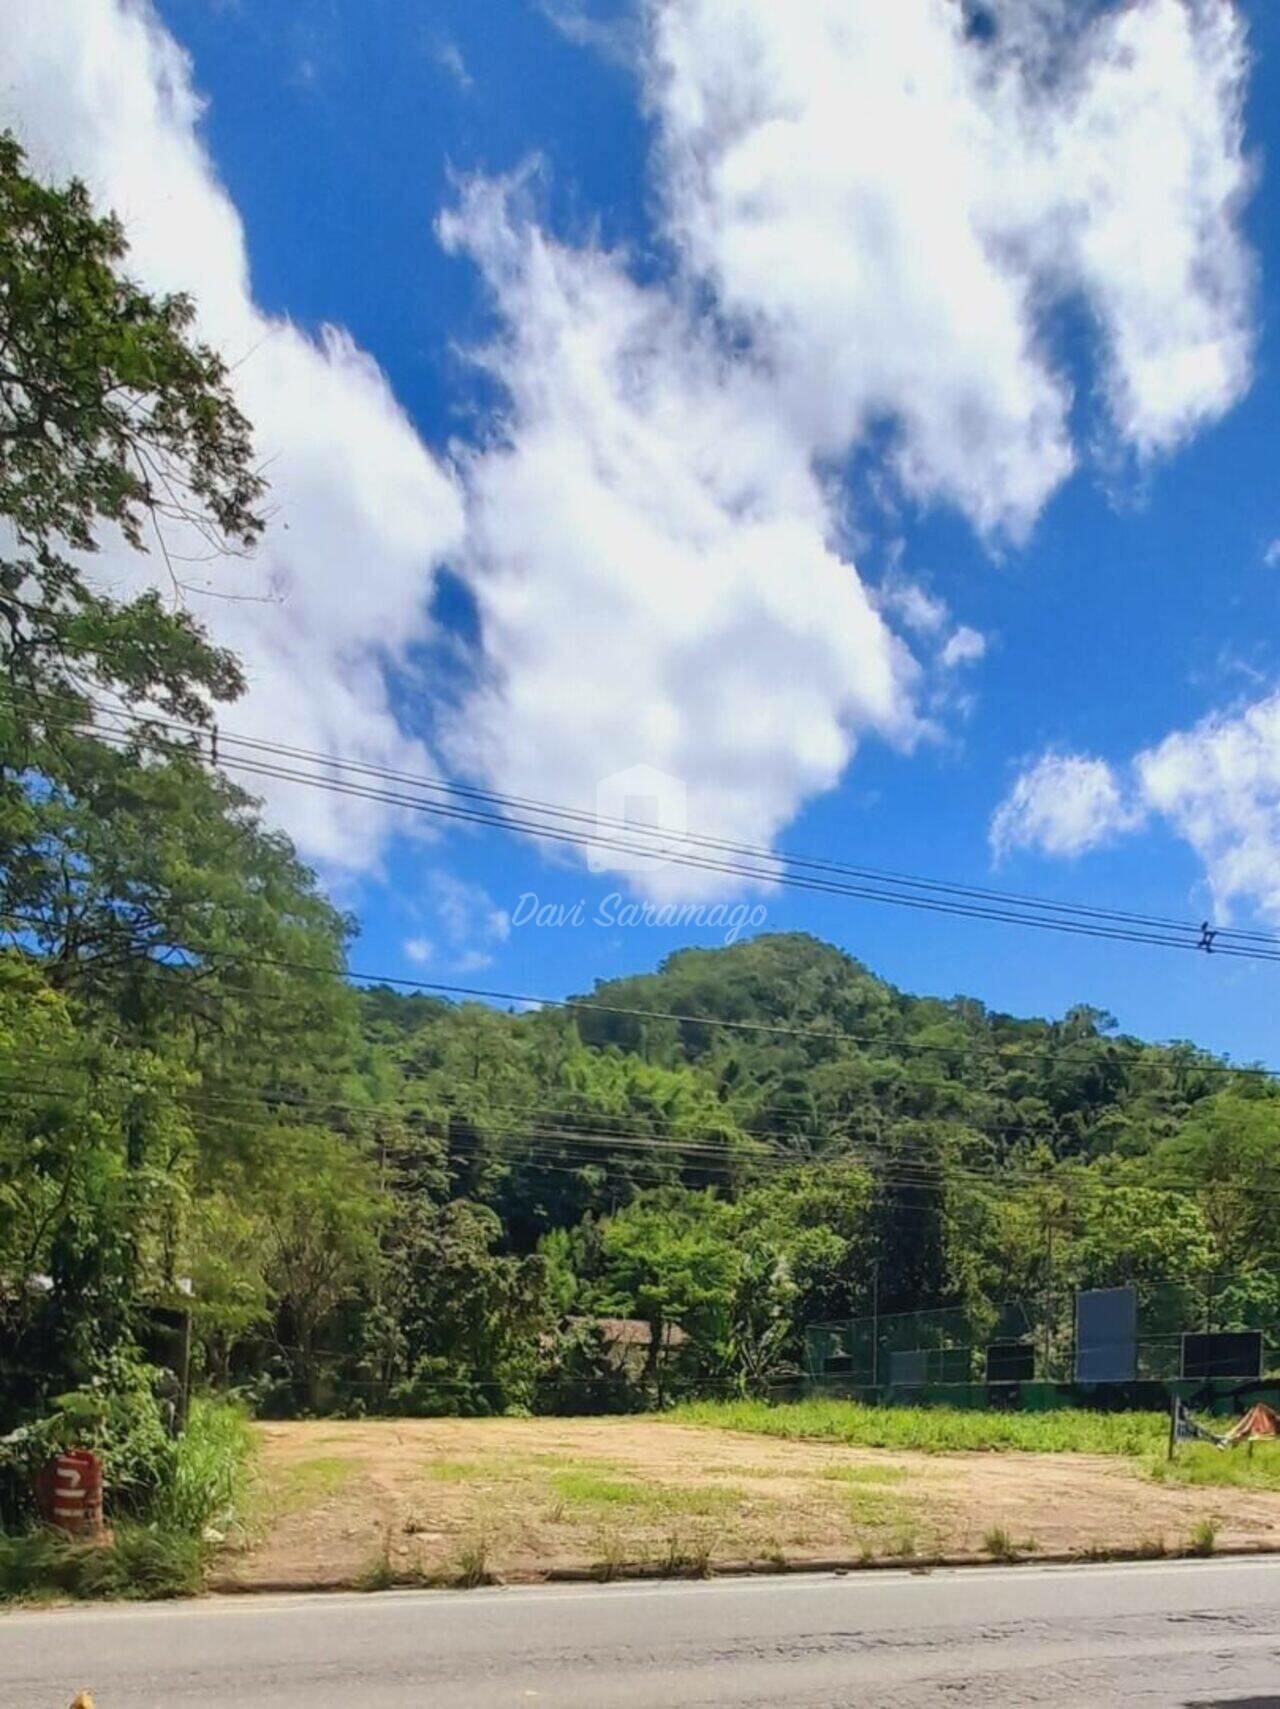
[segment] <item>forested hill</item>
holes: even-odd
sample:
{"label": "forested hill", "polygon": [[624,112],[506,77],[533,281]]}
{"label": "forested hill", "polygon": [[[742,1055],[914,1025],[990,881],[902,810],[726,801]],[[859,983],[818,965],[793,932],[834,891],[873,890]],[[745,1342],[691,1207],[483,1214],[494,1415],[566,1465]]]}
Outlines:
{"label": "forested hill", "polygon": [[655,973],[602,983],[565,1006],[516,1015],[375,991],[363,997],[367,1036],[393,1064],[409,1121],[437,1137],[450,1191],[492,1215],[493,1250],[541,1267],[545,1307],[562,1320],[606,1311],[681,1324],[709,1371],[796,1356],[804,1321],[866,1311],[875,1264],[883,1310],[998,1300],[1058,1287],[1241,1271],[1253,1296],[1272,1287],[1277,1242],[1269,1210],[1280,1138],[1280,1101],[1268,1076],[1235,1070],[1191,1045],[1158,1046],[1118,1034],[1111,1017],[1081,1006],[1055,1022],[992,1013],[976,1000],[905,995],[833,946],[794,933],[671,955]]}

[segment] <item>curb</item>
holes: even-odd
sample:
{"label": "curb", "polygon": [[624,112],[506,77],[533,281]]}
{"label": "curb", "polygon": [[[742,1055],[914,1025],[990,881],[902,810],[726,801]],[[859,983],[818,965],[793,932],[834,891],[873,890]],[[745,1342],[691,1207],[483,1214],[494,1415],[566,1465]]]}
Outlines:
{"label": "curb", "polygon": [[[654,1563],[625,1563],[607,1572],[599,1566],[565,1567],[488,1577],[485,1588],[519,1585],[703,1581],[726,1578],[827,1574],[837,1576],[882,1572],[924,1576],[935,1570],[1000,1566],[1080,1565],[1273,1556],[1280,1557],[1280,1545],[1246,1543],[1216,1547],[1210,1556],[1183,1548],[1158,1554],[1137,1548],[1117,1548],[1088,1552],[1049,1552],[1019,1553],[1007,1560],[982,1553],[896,1557],[866,1560],[854,1556],[780,1561],[725,1561],[704,1572],[693,1569],[667,1570]],[[212,1582],[202,1594],[231,1597],[273,1594],[377,1593],[381,1590],[444,1590],[466,1588],[409,1574],[373,1591],[354,1578],[319,1583],[303,1580],[274,1580],[249,1583],[226,1580]]]}

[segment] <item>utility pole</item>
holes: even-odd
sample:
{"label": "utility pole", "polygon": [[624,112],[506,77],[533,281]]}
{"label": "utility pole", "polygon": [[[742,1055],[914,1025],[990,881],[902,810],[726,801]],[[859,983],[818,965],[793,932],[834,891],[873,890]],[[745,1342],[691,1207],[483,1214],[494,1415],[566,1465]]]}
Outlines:
{"label": "utility pole", "polygon": [[879,1281],[880,1261],[878,1257],[873,1261],[872,1274],[872,1387],[878,1389],[878,1328],[879,1306]]}

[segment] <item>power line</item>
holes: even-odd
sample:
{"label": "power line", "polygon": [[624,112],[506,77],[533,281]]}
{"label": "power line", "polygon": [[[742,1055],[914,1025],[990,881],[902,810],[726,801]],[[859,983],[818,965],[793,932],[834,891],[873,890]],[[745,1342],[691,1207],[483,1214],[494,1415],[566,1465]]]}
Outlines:
{"label": "power line", "polygon": [[[219,730],[219,765],[227,769],[436,816],[583,847],[596,847],[740,878],[934,912],[1111,940],[1197,950],[1267,961],[1280,960],[1280,936],[1066,902],[909,875],[703,836],[634,825],[526,797],[509,796],[440,778],[419,776]],[[99,713],[202,741],[208,733],[192,725],[89,701]],[[109,744],[126,741],[125,734],[82,719],[65,721],[66,727],[84,731]],[[401,784],[456,800],[411,795],[350,781],[335,773]],[[269,762],[265,754],[325,767],[329,776]],[[543,817],[517,818],[514,813],[532,813]]]}
{"label": "power line", "polygon": [[[423,1133],[446,1149],[445,1163],[455,1153],[488,1162],[490,1148],[515,1145],[524,1152],[499,1154],[505,1163],[542,1169],[554,1167],[536,1159],[579,1153],[578,1167],[560,1171],[575,1174],[587,1166],[600,1166],[600,1154],[633,1155],[636,1161],[685,1158],[693,1171],[739,1185],[754,1172],[779,1173],[828,1168],[845,1161],[869,1171],[878,1187],[944,1194],[956,1183],[976,1187],[1055,1187],[1070,1194],[1105,1190],[1118,1184],[1080,1171],[1065,1175],[998,1160],[983,1169],[942,1154],[918,1160],[902,1153],[903,1136],[874,1140],[840,1135],[842,1148],[822,1158],[797,1156],[775,1149],[738,1149],[695,1140],[671,1140],[656,1136],[632,1136],[540,1126],[535,1121],[528,1128],[460,1134]],[[280,1101],[282,1107],[292,1113],[310,1108],[367,1116],[395,1114],[410,1126],[422,1120],[419,1112],[399,1106],[336,1106],[330,1101]],[[1211,1183],[1200,1177],[1176,1174],[1165,1167],[1153,1178],[1138,1184],[1153,1190],[1195,1194]],[[14,1095],[5,1086],[39,1097],[75,1096],[86,1089],[0,1079],[0,1097]],[[281,1130],[269,1111],[256,1109],[252,1117],[204,1112],[204,1117],[234,1126]],[[1280,1204],[1280,1190],[1251,1186],[1254,1197]],[[206,1102],[254,1107],[254,1100],[208,1095]],[[190,1098],[199,1108],[201,1093]],[[1065,1165],[1056,1159],[1055,1171]]]}

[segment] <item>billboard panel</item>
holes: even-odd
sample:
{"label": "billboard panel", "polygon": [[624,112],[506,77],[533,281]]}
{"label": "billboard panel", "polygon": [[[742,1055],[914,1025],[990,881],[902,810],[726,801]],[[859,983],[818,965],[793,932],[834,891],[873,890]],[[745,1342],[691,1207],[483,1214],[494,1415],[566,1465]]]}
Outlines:
{"label": "billboard panel", "polygon": [[1076,1338],[1075,1381],[1083,1383],[1125,1382],[1133,1380],[1137,1373],[1137,1297],[1135,1288],[1128,1286],[1083,1291],[1076,1294]]}
{"label": "billboard panel", "polygon": [[1261,1375],[1263,1350],[1261,1331],[1245,1331],[1185,1333],[1182,1338],[1182,1377],[1201,1381],[1213,1377],[1228,1378],[1256,1378]]}

